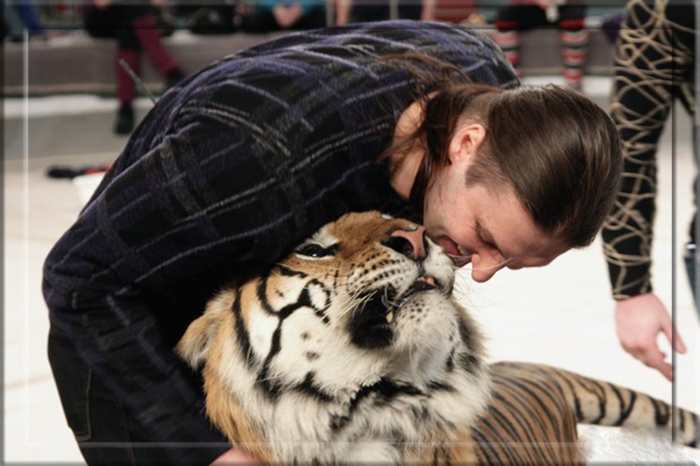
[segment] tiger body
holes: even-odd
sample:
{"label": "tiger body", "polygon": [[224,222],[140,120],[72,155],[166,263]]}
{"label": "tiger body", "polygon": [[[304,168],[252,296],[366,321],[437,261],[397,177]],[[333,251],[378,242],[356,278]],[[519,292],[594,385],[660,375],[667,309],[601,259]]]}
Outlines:
{"label": "tiger body", "polygon": [[207,413],[215,425],[234,443],[267,463],[343,463],[582,464],[576,445],[576,422],[652,427],[675,422],[688,446],[697,441],[698,417],[682,409],[670,416],[669,406],[645,395],[543,365],[520,363],[487,364],[478,327],[468,313],[451,298],[455,270],[449,257],[429,239],[424,238],[425,256],[417,261],[403,250],[407,245],[392,235],[396,232],[416,230],[417,226],[407,221],[374,213],[349,214],[326,226],[266,274],[228,287],[210,302],[205,313],[189,327],[176,350],[192,367],[202,367]]}

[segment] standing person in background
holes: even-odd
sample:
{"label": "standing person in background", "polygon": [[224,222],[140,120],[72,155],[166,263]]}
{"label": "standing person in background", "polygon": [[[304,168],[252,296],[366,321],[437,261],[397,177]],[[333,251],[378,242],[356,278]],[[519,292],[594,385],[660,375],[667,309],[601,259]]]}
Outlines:
{"label": "standing person in background", "polygon": [[[136,85],[130,76],[118,62],[123,59],[138,76],[140,68],[141,50],[145,51],[157,69],[166,78],[166,87],[170,88],[185,77],[178,63],[164,48],[151,5],[114,3],[110,0],[95,0],[93,7],[86,13],[85,26],[90,35],[97,38],[117,38],[115,61],[117,88],[117,97],[119,104],[114,130],[117,135],[129,135],[134,128],[134,111],[132,103],[136,94]],[[152,0],[153,6],[161,6],[162,0]]]}
{"label": "standing person in background", "polygon": [[336,25],[341,26],[353,22],[364,22],[379,21],[391,19],[408,19],[424,21],[434,21],[436,0],[397,0],[398,4],[398,18],[391,18],[390,3],[388,0],[336,0]]}
{"label": "standing person in background", "polygon": [[497,31],[494,37],[495,42],[503,49],[506,55],[520,77],[522,77],[522,72],[520,68],[520,32],[540,27],[547,27],[556,24],[560,31],[560,39],[563,61],[563,67],[562,74],[567,85],[576,90],[581,90],[583,74],[586,61],[589,32],[584,28],[586,7],[582,1],[570,0],[515,0],[512,5],[501,10],[494,21]]}
{"label": "standing person in background", "polygon": [[[653,292],[651,274],[652,229],[655,211],[657,159],[657,145],[671,108],[673,99],[694,86],[695,50],[695,12],[692,4],[675,4],[666,0],[633,0],[626,5],[626,17],[621,30],[616,54],[612,108],[612,115],[620,134],[624,161],[621,189],[613,209],[603,228],[604,251],[608,263],[613,294],[616,300],[615,319],[618,338],[623,348],[646,365],[657,370],[668,379],[672,380],[672,367],[658,347],[657,338],[661,332],[672,342],[672,320],[666,307]],[[695,294],[696,237],[694,220],[691,226],[687,265],[692,288]],[[683,353],[687,350],[677,331],[674,350]]]}
{"label": "standing person in background", "polygon": [[19,42],[24,40],[24,31],[26,30],[29,37],[32,38],[37,37],[44,38],[48,37],[40,19],[36,6],[32,0],[0,0],[0,4],[2,7],[2,23],[5,28],[5,35],[8,35],[13,42]]}

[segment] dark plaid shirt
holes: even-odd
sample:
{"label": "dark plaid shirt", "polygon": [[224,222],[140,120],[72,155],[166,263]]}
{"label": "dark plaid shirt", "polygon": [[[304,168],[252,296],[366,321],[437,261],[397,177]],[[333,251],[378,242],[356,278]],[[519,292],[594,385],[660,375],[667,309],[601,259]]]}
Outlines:
{"label": "dark plaid shirt", "polygon": [[[511,68],[492,42],[471,31],[443,24],[399,21],[350,25],[345,28],[309,31],[285,36],[221,60],[166,94],[141,124],[83,212],[50,253],[44,267],[44,293],[53,325],[72,339],[84,360],[126,403],[134,418],[158,442],[217,442],[223,440],[204,417],[201,387],[171,350],[190,321],[202,313],[205,303],[228,276],[246,274],[277,261],[290,247],[345,212],[375,209],[396,214],[406,213],[406,206],[390,187],[387,167],[375,159],[390,143],[397,115],[411,103],[409,73],[376,61],[377,56],[412,51],[457,64],[476,81],[506,87],[518,85]],[[177,449],[172,462],[191,463],[212,461],[211,453]]]}

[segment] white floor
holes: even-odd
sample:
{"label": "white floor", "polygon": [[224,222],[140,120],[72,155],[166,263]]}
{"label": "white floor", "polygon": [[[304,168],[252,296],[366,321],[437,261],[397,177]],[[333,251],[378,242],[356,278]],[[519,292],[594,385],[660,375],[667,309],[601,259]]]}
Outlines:
{"label": "white floor", "polygon": [[[4,313],[5,369],[4,400],[5,444],[4,461],[9,462],[78,462],[82,459],[64,420],[46,356],[47,312],[40,292],[41,264],[50,247],[74,220],[81,205],[77,190],[70,182],[50,180],[43,176],[45,166],[59,162],[56,158],[45,160],[31,154],[29,161],[5,163],[5,228]],[[460,298],[483,324],[492,360],[521,360],[548,363],[644,391],[659,398],[671,401],[672,385],[655,372],[635,361],[620,348],[615,337],[612,311],[613,307],[600,242],[596,241],[590,248],[567,253],[546,268],[499,272],[490,282],[480,285],[470,281],[468,273],[461,273],[458,290]],[[671,138],[667,131],[660,157],[660,191],[654,259],[655,286],[660,297],[670,306],[674,290],[672,260],[673,221],[675,212],[677,246],[683,244],[692,210],[691,183],[695,171],[690,152],[690,139],[686,123],[676,140],[675,184],[672,180]],[[610,460],[645,461],[700,460],[697,451],[671,448],[666,441],[654,440],[646,433],[598,428],[582,428],[582,439],[593,463]],[[677,358],[677,382],[675,387],[678,404],[700,413],[700,325],[692,303],[679,254],[676,250],[675,310],[679,330],[688,347],[688,354]],[[100,163],[108,160],[69,157],[62,161],[75,165]],[[671,202],[674,190],[676,198],[675,209]],[[662,346],[670,351],[668,344],[661,340]]]}

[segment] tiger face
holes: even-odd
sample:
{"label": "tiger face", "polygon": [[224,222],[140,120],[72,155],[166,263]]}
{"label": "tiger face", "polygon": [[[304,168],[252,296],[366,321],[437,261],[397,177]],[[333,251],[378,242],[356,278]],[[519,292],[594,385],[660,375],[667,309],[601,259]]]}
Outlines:
{"label": "tiger face", "polygon": [[472,320],[451,299],[455,270],[449,257],[424,234],[416,244],[417,224],[373,213],[349,214],[324,227],[265,275],[223,292],[210,303],[204,315],[191,324],[176,350],[194,368],[202,364],[208,415],[232,441],[248,447],[253,454],[270,461],[333,462],[377,461],[406,461],[407,447],[432,440],[439,431],[448,438],[455,425],[467,425],[483,409],[488,391],[479,336]]}
{"label": "tiger face", "polygon": [[[454,331],[454,320],[442,315],[439,304],[451,294],[454,277],[452,263],[442,250],[419,231],[419,226],[405,220],[396,220],[373,213],[347,216],[321,230],[301,245],[280,266],[296,273],[297,280],[282,279],[281,285],[273,284],[274,289],[291,288],[291,295],[305,297],[302,287],[306,289],[315,309],[330,328],[318,333],[326,339],[342,340],[344,346],[360,353],[374,349],[376,354],[391,358],[416,349],[424,339],[437,333],[445,335]],[[301,333],[312,324],[299,320],[287,325],[297,326]],[[432,313],[426,312],[428,308],[439,309]]]}

